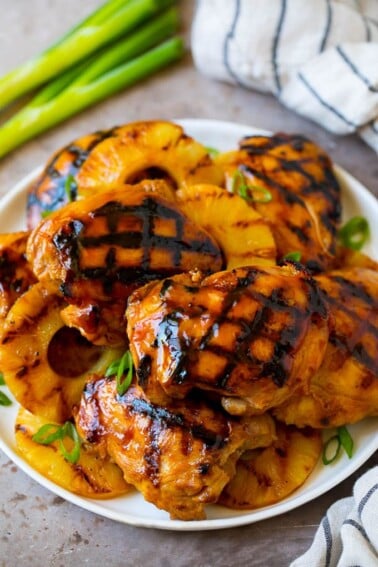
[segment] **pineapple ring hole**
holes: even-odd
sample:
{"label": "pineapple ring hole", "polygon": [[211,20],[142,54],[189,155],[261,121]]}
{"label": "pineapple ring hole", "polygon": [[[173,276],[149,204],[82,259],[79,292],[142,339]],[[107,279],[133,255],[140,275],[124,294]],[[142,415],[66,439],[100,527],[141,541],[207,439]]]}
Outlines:
{"label": "pineapple ring hole", "polygon": [[56,332],[49,343],[47,355],[48,362],[53,371],[64,377],[73,378],[80,376],[91,369],[91,368],[99,359],[103,351],[102,347],[94,345],[81,335],[79,331],[75,328],[64,326]]}
{"label": "pineapple ring hole", "polygon": [[152,166],[136,172],[125,179],[125,183],[130,184],[136,184],[142,181],[147,179],[152,180],[163,180],[175,190],[178,188],[176,181],[168,172],[161,168],[157,166]]}

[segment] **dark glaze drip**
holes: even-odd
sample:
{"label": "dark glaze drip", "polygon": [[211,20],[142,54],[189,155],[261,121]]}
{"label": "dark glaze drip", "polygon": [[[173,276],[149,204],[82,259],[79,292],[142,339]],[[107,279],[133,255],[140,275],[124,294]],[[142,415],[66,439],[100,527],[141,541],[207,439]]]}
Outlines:
{"label": "dark glaze drip", "polygon": [[138,367],[136,371],[138,380],[138,384],[143,388],[147,387],[148,382],[151,372],[151,367],[152,361],[151,356],[147,355],[146,355],[141,358]]}

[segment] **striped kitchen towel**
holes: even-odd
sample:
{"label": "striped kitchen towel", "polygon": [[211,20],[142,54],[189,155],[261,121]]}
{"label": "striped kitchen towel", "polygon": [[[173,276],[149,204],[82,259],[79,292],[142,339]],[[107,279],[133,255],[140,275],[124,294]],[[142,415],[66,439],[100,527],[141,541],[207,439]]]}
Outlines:
{"label": "striped kitchen towel", "polygon": [[194,61],[199,70],[209,76],[261,91],[274,93],[283,104],[337,134],[356,132],[373,148],[378,152],[378,0],[198,0],[192,28],[191,44]]}
{"label": "striped kitchen towel", "polygon": [[291,563],[290,567],[350,567],[354,566],[367,567],[378,567],[378,467],[374,467],[357,480],[355,484],[352,497],[341,499],[331,506],[322,521],[315,535],[314,541],[306,553]]}

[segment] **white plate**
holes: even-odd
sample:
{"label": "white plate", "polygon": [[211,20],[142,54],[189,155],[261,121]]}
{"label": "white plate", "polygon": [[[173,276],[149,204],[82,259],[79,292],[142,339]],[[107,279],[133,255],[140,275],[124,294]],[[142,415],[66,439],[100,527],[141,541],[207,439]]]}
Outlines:
{"label": "white plate", "polygon": [[[312,500],[335,486],[352,474],[378,449],[378,418],[367,419],[349,428],[355,443],[355,452],[351,460],[345,454],[333,464],[325,467],[320,462],[305,484],[293,494],[280,503],[249,512],[234,511],[218,506],[209,506],[207,510],[208,520],[187,522],[170,520],[168,514],[145,502],[139,493],[104,501],[79,497],[59,487],[39,474],[19,457],[16,451],[13,429],[18,407],[15,402],[11,407],[0,407],[0,447],[26,474],[57,495],[87,510],[117,521],[138,526],[183,531],[227,528],[252,523],[284,513]],[[337,166],[336,172],[342,187],[342,197],[344,218],[356,215],[367,217],[373,232],[371,240],[365,251],[373,257],[373,249],[378,250],[378,232],[377,228],[378,202],[358,181]],[[205,120],[179,120],[189,134],[205,144],[223,151],[236,147],[241,137],[256,133],[266,133],[251,127],[230,123]],[[36,170],[16,186],[0,203],[0,224],[2,232],[21,230],[25,225],[26,187],[40,170]]]}

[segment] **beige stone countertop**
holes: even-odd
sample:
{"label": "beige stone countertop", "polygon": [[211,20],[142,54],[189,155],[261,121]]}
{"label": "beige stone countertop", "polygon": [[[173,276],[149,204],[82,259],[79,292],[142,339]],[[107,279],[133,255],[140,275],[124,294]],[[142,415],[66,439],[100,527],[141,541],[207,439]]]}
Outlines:
{"label": "beige stone countertop", "polygon": [[[283,567],[308,548],[321,518],[331,504],[339,498],[350,495],[354,480],[366,469],[378,463],[378,456],[374,456],[351,477],[332,490],[311,502],[283,515],[247,526],[218,531],[180,533],[133,527],[97,516],[63,500],[33,481],[0,451],[0,567],[75,566],[81,565],[195,567],[262,566]],[[27,144],[0,161],[0,194],[4,195],[17,182],[38,165],[44,163],[54,151],[82,134],[135,120],[158,118],[205,118],[233,121],[271,130],[302,133],[322,145],[335,162],[344,167],[371,191],[378,196],[378,162],[376,154],[354,136],[338,138],[281,106],[273,97],[211,81],[197,72],[188,53],[183,61],[136,86],[84,112]],[[100,4],[99,0],[0,0],[0,76],[50,44],[72,25]],[[182,0],[181,5],[183,31],[189,45],[189,30],[195,0]]]}

